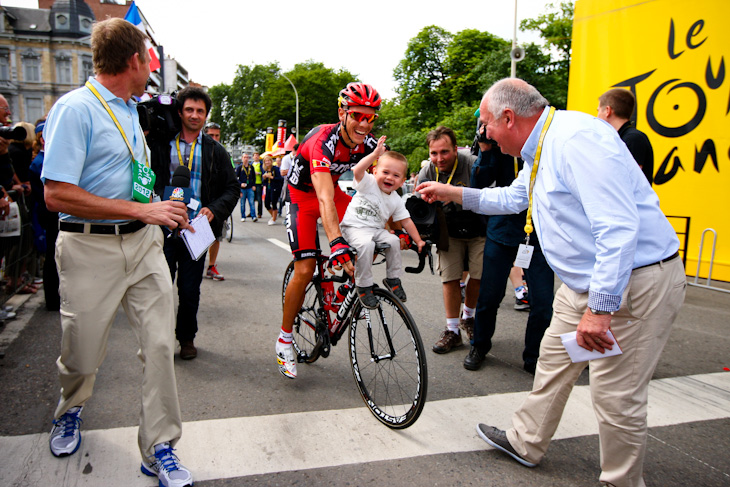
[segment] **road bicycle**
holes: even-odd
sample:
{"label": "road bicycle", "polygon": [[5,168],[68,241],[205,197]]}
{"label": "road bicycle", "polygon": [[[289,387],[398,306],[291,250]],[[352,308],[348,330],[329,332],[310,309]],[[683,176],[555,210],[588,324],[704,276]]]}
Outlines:
{"label": "road bicycle", "polygon": [[[358,390],[367,407],[380,422],[393,429],[404,429],[415,423],[422,411],[426,401],[428,377],[426,357],[421,337],[415,322],[407,308],[390,290],[376,286],[373,293],[379,302],[377,309],[364,308],[358,298],[356,286],[348,274],[334,275],[325,272],[328,257],[318,253],[313,279],[307,286],[303,303],[295,319],[293,327],[293,343],[298,363],[313,363],[320,357],[328,357],[332,346],[336,345],[349,328],[348,342],[351,367]],[[419,265],[415,268],[406,268],[406,272],[417,273],[422,271],[427,257],[433,274],[431,244],[427,242],[419,257]],[[294,272],[294,261],[285,270],[282,291],[282,304],[290,280]],[[384,252],[387,246],[376,245],[374,265],[385,261]]]}

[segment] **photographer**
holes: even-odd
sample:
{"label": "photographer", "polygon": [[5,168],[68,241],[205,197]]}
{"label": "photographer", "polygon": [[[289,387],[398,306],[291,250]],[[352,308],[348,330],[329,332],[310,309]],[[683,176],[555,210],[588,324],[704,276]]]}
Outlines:
{"label": "photographer", "polygon": [[[463,210],[460,204],[449,203],[443,206],[445,216],[446,228],[441,228],[441,233],[446,232],[445,245],[438,245],[439,265],[439,272],[442,281],[444,302],[446,317],[446,328],[432,348],[434,352],[442,354],[463,346],[460,327],[466,331],[470,340],[473,333],[474,315],[480,284],[486,228],[482,217],[470,211]],[[469,187],[473,163],[477,158],[467,150],[458,151],[456,137],[450,128],[441,126],[427,134],[427,142],[429,147],[430,163],[422,168],[418,176],[418,181],[436,181],[455,186]],[[459,319],[461,299],[460,280],[466,268],[464,262],[468,263],[469,279],[466,285],[464,308]]]}

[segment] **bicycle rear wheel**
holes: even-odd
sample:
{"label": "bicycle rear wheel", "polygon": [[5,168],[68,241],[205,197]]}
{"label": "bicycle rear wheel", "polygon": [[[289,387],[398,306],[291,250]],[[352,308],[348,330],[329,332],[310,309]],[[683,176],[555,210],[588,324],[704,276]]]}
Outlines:
{"label": "bicycle rear wheel", "polygon": [[371,310],[362,307],[358,299],[353,308],[349,350],[353,374],[362,398],[369,409],[380,422],[393,429],[402,429],[411,426],[419,417],[425,404],[427,391],[427,364],[422,341],[414,320],[405,306],[387,290],[375,288],[374,293],[379,302],[379,308]]}
{"label": "bicycle rear wheel", "polygon": [[232,241],[233,237],[233,218],[231,214],[227,220],[227,228],[223,229],[226,230],[226,238],[229,243]]}
{"label": "bicycle rear wheel", "polygon": [[[311,363],[317,360],[322,343],[321,333],[326,333],[326,328],[320,316],[324,308],[321,295],[317,288],[315,282],[308,282],[303,303],[295,318],[293,326],[293,345],[299,362]],[[283,306],[287,287],[294,272],[294,264],[292,260],[286,269],[282,287],[282,306]]]}

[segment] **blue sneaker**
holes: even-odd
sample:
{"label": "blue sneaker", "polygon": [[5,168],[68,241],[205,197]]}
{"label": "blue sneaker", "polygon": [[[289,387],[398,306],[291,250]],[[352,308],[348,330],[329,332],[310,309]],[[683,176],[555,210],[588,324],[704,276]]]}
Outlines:
{"label": "blue sneaker", "polygon": [[193,480],[191,472],[186,468],[180,464],[178,457],[173,453],[174,449],[166,442],[155,445],[155,451],[154,458],[151,462],[143,461],[141,465],[141,472],[149,476],[157,476],[159,480],[159,487],[193,487]]}
{"label": "blue sneaker", "polygon": [[77,451],[81,443],[80,426],[82,421],[79,416],[84,407],[79,406],[71,408],[58,419],[53,421],[53,426],[50,435],[49,443],[52,454],[57,457],[63,457],[71,455]]}

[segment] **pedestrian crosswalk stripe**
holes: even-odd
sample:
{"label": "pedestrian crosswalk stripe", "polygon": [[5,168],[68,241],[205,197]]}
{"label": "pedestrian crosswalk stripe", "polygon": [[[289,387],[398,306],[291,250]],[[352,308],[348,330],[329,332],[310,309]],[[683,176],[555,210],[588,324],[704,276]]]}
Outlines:
{"label": "pedestrian crosswalk stripe", "polygon": [[[418,422],[406,430],[390,430],[376,421],[365,408],[307,412],[186,422],[183,427],[183,437],[177,446],[180,459],[192,472],[196,481],[241,477],[258,474],[329,467],[447,453],[486,450],[490,448],[475,433],[475,424],[482,422],[504,428],[509,425],[511,414],[525,398],[527,391],[428,402]],[[62,459],[54,458],[48,449],[48,433],[0,438],[0,485],[46,485],[127,487],[155,485],[155,480],[140,474],[135,426],[103,430],[82,431],[82,445],[75,455]],[[655,380],[650,383],[649,426],[653,427],[726,418],[730,417],[730,373],[716,373]],[[588,386],[574,387],[563,417],[555,439],[598,434]],[[85,415],[93,414],[93,410],[84,410]],[[450,424],[446,433],[442,424]]]}

